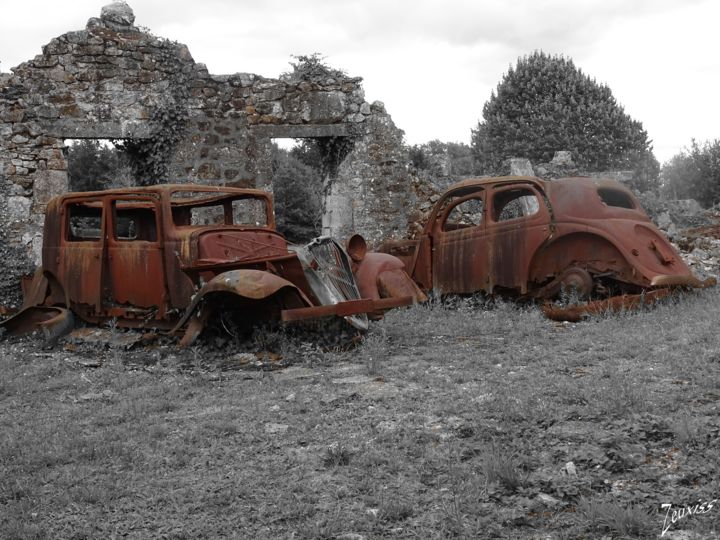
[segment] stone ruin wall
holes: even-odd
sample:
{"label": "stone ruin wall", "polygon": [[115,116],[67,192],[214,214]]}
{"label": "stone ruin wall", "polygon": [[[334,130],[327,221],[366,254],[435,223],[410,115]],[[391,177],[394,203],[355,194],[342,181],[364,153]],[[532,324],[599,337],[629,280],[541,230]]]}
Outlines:
{"label": "stone ruin wall", "polygon": [[[401,133],[379,102],[367,104],[359,78],[290,81],[243,73],[225,76],[211,75],[203,64],[194,61],[187,47],[151,35],[134,26],[134,16],[127,4],[117,3],[104,7],[100,18],[90,19],[85,30],[69,32],[50,41],[35,58],[13,69],[13,74],[0,74],[0,254],[6,261],[0,277],[1,305],[18,302],[18,278],[39,264],[44,208],[51,197],[68,191],[67,163],[63,151],[65,138],[132,139],[167,154],[167,179],[173,181],[272,189],[271,140],[278,137],[345,137],[351,150],[327,180],[323,232],[343,239],[351,232],[362,232],[371,242],[390,236],[404,236],[408,225],[405,209],[413,205]],[[163,130],[176,134],[170,141]]]}

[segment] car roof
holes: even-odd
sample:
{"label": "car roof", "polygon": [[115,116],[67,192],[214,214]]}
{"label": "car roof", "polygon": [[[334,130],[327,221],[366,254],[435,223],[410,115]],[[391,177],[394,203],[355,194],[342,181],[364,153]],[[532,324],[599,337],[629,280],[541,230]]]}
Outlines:
{"label": "car roof", "polygon": [[517,183],[518,182],[545,182],[541,179],[534,176],[503,176],[499,177],[486,177],[468,178],[451,185],[447,191],[463,190],[463,188],[484,186],[488,185]]}
{"label": "car roof", "polygon": [[499,186],[517,183],[534,183],[546,189],[548,185],[584,187],[594,189],[599,187],[616,188],[629,191],[626,186],[614,179],[602,177],[599,178],[586,176],[567,177],[555,179],[544,179],[534,176],[500,176],[498,177],[484,177],[468,178],[451,185],[447,190],[447,193],[459,191],[461,192],[465,189],[479,187],[485,187],[493,185]]}
{"label": "car roof", "polygon": [[81,197],[86,198],[100,197],[118,195],[140,195],[154,193],[156,194],[169,193],[180,191],[195,191],[199,192],[232,194],[257,196],[265,198],[269,197],[269,193],[262,190],[247,188],[242,188],[227,186],[215,186],[192,184],[184,184],[177,183],[173,184],[160,184],[149,186],[141,186],[82,192],[70,192],[59,196],[60,199],[75,198]]}

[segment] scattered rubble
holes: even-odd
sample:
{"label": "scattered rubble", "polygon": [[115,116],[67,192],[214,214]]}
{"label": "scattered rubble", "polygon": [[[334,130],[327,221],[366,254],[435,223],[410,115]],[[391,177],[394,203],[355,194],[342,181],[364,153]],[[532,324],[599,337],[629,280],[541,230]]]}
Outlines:
{"label": "scattered rubble", "polygon": [[720,207],[714,207],[704,210],[699,203],[693,199],[675,200],[663,200],[653,193],[644,193],[638,196],[643,207],[654,222],[668,237],[691,269],[701,279],[720,276]]}

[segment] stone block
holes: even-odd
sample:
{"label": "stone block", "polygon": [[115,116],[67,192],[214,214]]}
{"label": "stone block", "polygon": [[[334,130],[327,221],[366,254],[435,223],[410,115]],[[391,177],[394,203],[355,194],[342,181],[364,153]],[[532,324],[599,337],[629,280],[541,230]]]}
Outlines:
{"label": "stone block", "polygon": [[563,150],[561,151],[556,151],[553,158],[550,163],[554,166],[558,166],[573,167],[574,163],[572,157],[572,153],[569,151]]}
{"label": "stone block", "polygon": [[210,180],[219,179],[221,176],[221,170],[216,164],[212,163],[204,163],[197,169],[197,178],[204,180]]}
{"label": "stone block", "polygon": [[82,112],[77,105],[67,105],[65,106],[61,106],[59,112],[62,117],[82,117]]}
{"label": "stone block", "polygon": [[26,112],[22,109],[16,108],[15,109],[3,110],[0,114],[0,120],[4,122],[18,123],[23,121]]}
{"label": "stone block", "polygon": [[54,170],[48,169],[48,170],[36,172],[34,176],[33,189],[33,201],[34,211],[42,210],[49,200],[55,196],[68,192],[68,176],[66,171],[62,170]]}
{"label": "stone block", "polygon": [[28,197],[20,196],[11,196],[7,198],[7,214],[9,222],[25,222],[29,219],[32,202]]}
{"label": "stone block", "polygon": [[511,158],[509,161],[510,175],[515,176],[533,176],[534,172],[531,164],[529,160],[524,158]]}
{"label": "stone block", "polygon": [[67,161],[63,158],[58,159],[51,159],[46,161],[45,169],[63,171],[67,170]]}
{"label": "stone block", "polygon": [[70,49],[68,44],[59,38],[54,38],[46,45],[42,48],[43,54],[50,55],[60,55],[68,53]]}
{"label": "stone block", "polygon": [[67,92],[51,94],[48,101],[53,104],[64,105],[76,104],[76,99],[71,93]]}
{"label": "stone block", "polygon": [[328,124],[339,122],[343,120],[346,114],[347,99],[345,94],[340,91],[335,91],[331,92],[315,92],[310,94],[304,101],[309,107],[309,122],[313,123]]}
{"label": "stone block", "polygon": [[37,56],[32,62],[33,66],[37,68],[50,68],[58,65],[59,61],[57,56],[51,56]]}
{"label": "stone block", "polygon": [[50,119],[59,117],[59,111],[53,106],[45,105],[36,108],[36,113],[39,117],[44,118]]}
{"label": "stone block", "polygon": [[115,26],[122,27],[131,27],[135,21],[135,17],[133,11],[127,3],[123,1],[116,1],[101,8],[101,20],[105,23]]}

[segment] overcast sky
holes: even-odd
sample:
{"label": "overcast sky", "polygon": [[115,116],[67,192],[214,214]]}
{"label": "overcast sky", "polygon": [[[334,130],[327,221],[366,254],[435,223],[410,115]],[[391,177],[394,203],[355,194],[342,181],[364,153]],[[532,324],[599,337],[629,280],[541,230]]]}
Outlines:
{"label": "overcast sky", "polygon": [[[344,70],[350,75],[363,77],[367,101],[382,100],[398,127],[405,131],[406,143],[419,144],[433,139],[469,143],[471,130],[481,117],[482,107],[510,65],[535,49],[570,57],[585,73],[608,86],[629,115],[643,124],[653,142],[656,155],[662,163],[690,144],[692,138],[702,141],[720,139],[720,0],[314,0],[130,0],[138,25],[150,29],[154,34],[187,44],[195,60],[206,64],[212,74],[250,72],[273,78],[288,70],[292,55],[322,53],[330,66]],[[40,53],[42,45],[67,31],[83,29],[88,18],[97,16],[108,0],[3,0],[0,10],[0,70],[5,72]]]}

